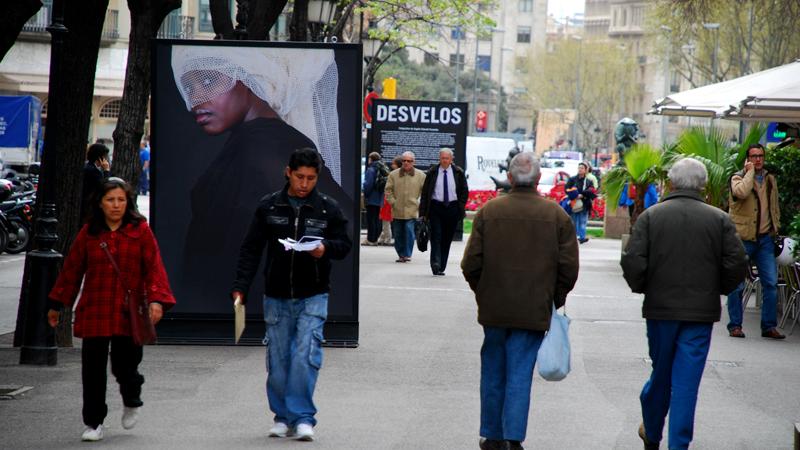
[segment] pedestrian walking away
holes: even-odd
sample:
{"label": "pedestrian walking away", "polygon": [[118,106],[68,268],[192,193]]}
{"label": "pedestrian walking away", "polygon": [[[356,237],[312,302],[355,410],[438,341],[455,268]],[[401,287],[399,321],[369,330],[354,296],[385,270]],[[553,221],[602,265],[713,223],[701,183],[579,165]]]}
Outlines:
{"label": "pedestrian walking away", "polygon": [[397,262],[405,263],[410,261],[415,241],[415,225],[419,210],[419,200],[425,180],[425,173],[415,167],[415,154],[409,151],[402,154],[401,167],[391,172],[388,178],[385,191],[386,195],[386,200],[392,207],[392,231],[395,249],[398,256]]}
{"label": "pedestrian walking away", "polygon": [[133,341],[127,302],[143,298],[147,304],[151,321],[156,324],[165,312],[175,304],[156,240],[144,217],[137,212],[132,187],[120,178],[110,177],[102,185],[99,192],[93,195],[88,223],[82,227],[70,249],[55,285],[49,295],[48,323],[53,327],[57,326],[62,308],[72,306],[80,290],[82,295],[75,311],[74,334],[82,339],[81,359],[82,365],[83,405],[82,414],[86,428],[82,435],[83,441],[99,441],[104,437],[104,421],[109,410],[106,403],[107,367],[110,347],[111,371],[120,387],[123,403],[122,427],[129,430],[136,425],[143,402],[141,398],[142,386],[145,380],[138,367],[143,357],[143,347]]}
{"label": "pedestrian walking away", "polygon": [[[317,190],[316,185],[323,163],[318,152],[310,148],[301,148],[292,153],[284,174],[289,181],[283,189],[268,195],[259,203],[246,236],[241,246],[231,298],[243,302],[258,269],[263,251],[267,250],[263,307],[266,330],[265,336],[267,375],[266,391],[269,407],[275,418],[269,434],[272,438],[293,435],[297,440],[313,441],[317,409],[312,399],[323,358],[323,327],[327,317],[330,284],[331,260],[341,260],[350,252],[353,243],[347,233],[347,222],[337,202],[327,194]],[[289,237],[298,240],[304,236],[322,237],[318,246],[309,251],[286,250],[279,240]]]}
{"label": "pedestrian walking away", "polygon": [[563,306],[577,279],[579,266],[578,249],[574,227],[568,215],[558,204],[539,195],[536,188],[540,177],[540,161],[530,152],[523,152],[514,157],[510,163],[508,178],[512,188],[509,194],[489,201],[477,213],[461,264],[463,274],[475,296],[478,307],[478,323],[483,326],[484,337],[481,353],[480,399],[481,403],[479,448],[484,449],[520,449],[526,437],[533,373],[539,347],[550,324],[552,308]]}
{"label": "pedestrian walking away", "polygon": [[[729,213],[751,262],[756,266],[763,294],[761,309],[761,335],[766,338],[779,340],[786,337],[777,330],[777,266],[774,253],[773,237],[777,235],[780,224],[779,196],[776,178],[764,168],[765,148],[760,144],[751,144],[747,151],[747,158],[743,169],[733,175],[730,182],[729,205]],[[743,282],[728,296],[727,305],[729,317],[728,330],[731,337],[744,338],[743,323],[743,304],[742,293],[745,287]]]}
{"label": "pedestrian walking away", "polygon": [[[666,418],[669,413],[668,445],[670,449],[687,449],[693,439],[694,419],[699,387],[709,350],[713,323],[720,320],[721,312],[720,296],[732,291],[744,277],[746,266],[744,247],[738,238],[733,222],[722,210],[704,203],[702,193],[708,178],[705,166],[697,160],[686,158],[676,162],[669,171],[670,193],[660,203],[649,208],[639,216],[621,260],[624,277],[633,292],[645,294],[641,313],[646,320],[649,355],[652,361],[652,371],[640,394],[642,421],[638,431],[646,449],[658,449]],[[721,449],[735,446],[720,444]]]}
{"label": "pedestrian walking away", "polygon": [[362,189],[364,194],[367,224],[367,239],[361,244],[368,245],[377,245],[379,236],[381,232],[381,221],[379,216],[384,200],[384,193],[387,180],[390,171],[381,160],[381,155],[375,151],[369,154],[369,165],[366,171]]}
{"label": "pedestrian walking away", "polygon": [[454,154],[451,148],[441,148],[439,155],[439,164],[434,165],[427,171],[421,195],[419,215],[430,224],[430,264],[433,275],[440,276],[445,275],[451,244],[458,224],[465,216],[465,208],[469,192],[464,170],[453,163]]}

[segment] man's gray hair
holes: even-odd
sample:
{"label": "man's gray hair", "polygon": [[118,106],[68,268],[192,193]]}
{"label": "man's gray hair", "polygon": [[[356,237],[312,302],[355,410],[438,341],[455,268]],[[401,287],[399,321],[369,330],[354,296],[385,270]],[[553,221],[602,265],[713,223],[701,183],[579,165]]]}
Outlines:
{"label": "man's gray hair", "polygon": [[402,157],[409,157],[413,159],[415,159],[415,155],[414,153],[410,151],[407,151],[401,154]]}
{"label": "man's gray hair", "polygon": [[514,186],[533,186],[538,180],[540,173],[540,164],[538,159],[533,152],[521,152],[512,159],[509,165],[509,172]]}
{"label": "man's gray hair", "polygon": [[673,190],[688,190],[701,191],[706,185],[708,177],[707,170],[703,163],[691,157],[685,157],[674,164],[668,172],[668,177],[672,184]]}
{"label": "man's gray hair", "polygon": [[442,152],[445,152],[449,154],[451,158],[455,159],[454,158],[454,154],[453,149],[445,147],[442,147],[439,152],[440,156]]}

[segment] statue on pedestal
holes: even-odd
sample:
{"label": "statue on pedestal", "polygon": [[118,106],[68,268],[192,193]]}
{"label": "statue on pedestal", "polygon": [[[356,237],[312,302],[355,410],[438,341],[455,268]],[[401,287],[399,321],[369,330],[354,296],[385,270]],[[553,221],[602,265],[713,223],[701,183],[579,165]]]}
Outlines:
{"label": "statue on pedestal", "polygon": [[639,126],[637,122],[630,118],[626,117],[617,122],[614,129],[614,134],[616,143],[615,150],[618,154],[618,158],[617,165],[624,166],[624,154],[638,139]]}

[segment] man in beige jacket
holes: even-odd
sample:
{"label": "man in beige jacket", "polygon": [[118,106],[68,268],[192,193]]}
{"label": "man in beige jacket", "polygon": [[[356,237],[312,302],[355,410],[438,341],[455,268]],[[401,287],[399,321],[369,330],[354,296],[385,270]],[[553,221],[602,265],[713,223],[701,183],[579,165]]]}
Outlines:
{"label": "man in beige jacket", "polygon": [[415,225],[418,214],[420,197],[425,178],[425,173],[415,168],[415,154],[409,151],[402,154],[401,167],[391,172],[388,178],[385,189],[386,200],[392,207],[392,233],[394,237],[394,246],[398,256],[397,262],[410,262],[415,240]]}
{"label": "man in beige jacket", "polygon": [[[751,144],[747,151],[747,158],[743,169],[732,176],[730,184],[729,213],[751,262],[756,265],[763,291],[763,301],[761,311],[761,336],[770,339],[784,339],[786,336],[777,331],[777,268],[775,259],[773,238],[778,232],[780,224],[780,214],[778,202],[778,190],[775,177],[764,169],[765,148],[760,144]],[[731,337],[744,338],[742,297],[743,283],[729,294],[727,304],[730,322],[727,327]]]}

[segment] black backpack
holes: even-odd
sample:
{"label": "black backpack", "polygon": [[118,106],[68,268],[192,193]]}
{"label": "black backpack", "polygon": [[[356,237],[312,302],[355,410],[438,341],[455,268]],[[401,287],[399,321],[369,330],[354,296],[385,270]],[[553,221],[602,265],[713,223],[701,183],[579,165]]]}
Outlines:
{"label": "black backpack", "polygon": [[388,167],[382,162],[378,162],[376,169],[377,169],[376,180],[375,179],[374,190],[382,193],[385,191],[385,187],[388,179],[389,171]]}

